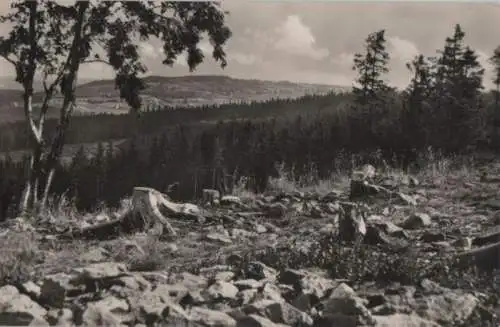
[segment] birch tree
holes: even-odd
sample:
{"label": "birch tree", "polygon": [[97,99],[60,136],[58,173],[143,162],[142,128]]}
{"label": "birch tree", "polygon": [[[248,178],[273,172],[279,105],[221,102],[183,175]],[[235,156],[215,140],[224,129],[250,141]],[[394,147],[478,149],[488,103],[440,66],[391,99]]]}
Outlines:
{"label": "birch tree", "polygon": [[[207,37],[213,48],[212,55],[223,69],[227,64],[224,46],[232,34],[225,22],[225,14],[219,4],[213,2],[135,1],[77,1],[68,5],[50,0],[13,2],[9,13],[0,17],[0,22],[10,27],[8,35],[0,38],[0,55],[15,68],[15,79],[23,88],[24,113],[31,140],[31,155],[29,172],[19,206],[21,212],[25,214],[44,207],[62,150],[68,125],[76,104],[75,93],[79,70],[85,65],[98,62],[110,66],[115,71],[115,85],[120,95],[128,104],[132,113],[137,113],[141,107],[140,91],[146,87],[140,77],[148,71],[140,57],[139,50],[140,43],[155,39],[162,41],[163,65],[172,66],[181,53],[185,53],[188,66],[192,72],[205,58],[199,47],[200,41]],[[44,126],[48,111],[52,110],[51,101],[59,93],[63,99],[59,109],[57,128],[53,135],[45,135]],[[43,83],[42,101],[39,109],[34,110],[34,84],[39,77]]]}

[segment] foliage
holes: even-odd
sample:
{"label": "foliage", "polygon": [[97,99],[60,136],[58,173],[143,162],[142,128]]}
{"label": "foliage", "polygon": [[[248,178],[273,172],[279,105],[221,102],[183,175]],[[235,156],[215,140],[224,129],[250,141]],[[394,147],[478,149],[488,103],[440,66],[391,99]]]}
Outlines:
{"label": "foliage", "polygon": [[[204,56],[198,45],[206,33],[213,48],[212,57],[224,67],[227,63],[223,46],[232,34],[224,21],[225,15],[216,2],[160,2],[98,1],[78,1],[71,5],[60,4],[54,1],[21,1],[11,3],[12,12],[0,17],[0,22],[13,26],[8,36],[0,38],[0,55],[15,67],[17,80],[24,88],[24,110],[32,146],[32,153],[28,178],[20,206],[23,212],[45,204],[58,161],[65,142],[65,134],[75,106],[75,93],[79,68],[86,63],[100,62],[111,66],[116,73],[115,85],[134,113],[138,113],[141,106],[139,92],[145,88],[140,76],[148,71],[139,57],[139,43],[152,39],[160,39],[164,54],[163,64],[171,66],[180,54],[187,51],[187,64],[192,72],[203,60]],[[44,125],[50,102],[58,90],[64,98],[56,128],[51,138],[44,137]],[[35,119],[32,104],[34,79],[37,74],[43,75],[44,96],[38,119]]]}

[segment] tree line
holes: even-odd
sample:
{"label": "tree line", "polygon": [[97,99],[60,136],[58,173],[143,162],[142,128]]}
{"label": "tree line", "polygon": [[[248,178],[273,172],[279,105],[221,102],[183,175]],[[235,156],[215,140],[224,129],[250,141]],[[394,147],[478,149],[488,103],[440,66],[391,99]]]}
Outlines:
{"label": "tree line", "polygon": [[[364,51],[355,56],[354,67],[358,75],[352,94],[344,95],[310,96],[294,100],[275,100],[265,103],[222,106],[213,110],[197,109],[198,115],[189,125],[179,121],[166,128],[157,118],[173,114],[158,110],[143,115],[143,127],[116,151],[111,143],[102,138],[95,154],[87,155],[83,146],[68,165],[57,165],[57,176],[52,189],[52,195],[72,197],[80,210],[90,210],[102,202],[114,206],[137,185],[146,185],[165,191],[172,189],[171,195],[174,199],[186,200],[195,198],[203,188],[215,188],[225,193],[230,192],[242,176],[249,177],[248,187],[256,191],[264,191],[269,177],[278,175],[280,169],[293,169],[296,176],[308,174],[318,179],[328,177],[334,170],[350,168],[352,156],[359,156],[369,163],[381,159],[392,164],[407,167],[415,163],[419,154],[430,147],[449,154],[480,149],[497,150],[500,140],[498,136],[499,118],[500,50],[496,50],[491,60],[495,70],[495,90],[487,93],[483,92],[484,68],[480,65],[476,52],[464,43],[465,32],[456,24],[452,35],[446,39],[444,47],[433,57],[418,56],[407,65],[413,79],[402,93],[389,86],[384,78],[389,70],[390,54],[385,50],[385,30],[373,33],[366,37]],[[25,164],[7,159],[2,162],[0,184],[11,199],[3,202],[16,203],[26,168]],[[230,107],[248,119],[244,120],[223,119],[232,114]],[[204,123],[200,112],[220,120],[218,123]],[[159,132],[143,135],[155,122]],[[97,117],[82,117],[75,120],[84,119],[100,124]],[[125,117],[111,117],[107,122]]]}

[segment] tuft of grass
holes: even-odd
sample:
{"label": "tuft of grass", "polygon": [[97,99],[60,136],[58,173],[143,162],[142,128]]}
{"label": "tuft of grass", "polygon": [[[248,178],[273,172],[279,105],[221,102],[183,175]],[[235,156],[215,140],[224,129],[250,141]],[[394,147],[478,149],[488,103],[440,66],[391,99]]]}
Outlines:
{"label": "tuft of grass", "polygon": [[126,263],[130,271],[152,271],[165,269],[168,265],[171,250],[168,243],[163,242],[157,237],[150,235],[142,234],[144,235],[136,235],[132,237],[123,238],[118,241],[117,245],[113,250],[112,257],[117,261]]}
{"label": "tuft of grass", "polygon": [[19,232],[9,231],[0,237],[0,286],[25,282],[33,277],[38,257],[41,253],[38,248],[38,244],[33,234],[28,232]]}

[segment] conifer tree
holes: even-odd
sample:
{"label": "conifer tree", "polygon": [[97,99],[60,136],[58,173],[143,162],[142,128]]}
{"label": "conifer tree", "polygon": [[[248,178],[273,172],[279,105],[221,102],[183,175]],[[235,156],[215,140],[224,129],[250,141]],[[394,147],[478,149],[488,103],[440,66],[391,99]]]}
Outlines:
{"label": "conifer tree", "polygon": [[[386,82],[383,77],[389,71],[388,66],[390,58],[389,54],[386,49],[385,29],[369,34],[365,41],[364,53],[355,53],[353,70],[357,71],[358,75],[356,81],[358,85],[353,87],[353,92],[355,99],[355,104],[359,107],[357,111],[361,114],[361,119],[368,122],[368,136],[374,135],[375,129],[374,123],[382,111],[386,109],[387,102],[386,97],[388,93],[391,89]],[[356,131],[361,126],[354,126],[352,130]]]}
{"label": "conifer tree", "polygon": [[493,80],[492,80],[495,86],[494,95],[495,93],[495,107],[496,111],[500,111],[499,104],[500,106],[500,46],[498,46],[494,51],[493,55],[492,56],[489,60],[490,62],[493,66]]}
{"label": "conifer tree", "polygon": [[481,97],[482,81],[484,70],[479,63],[477,54],[469,47],[464,44],[465,33],[458,23],[455,27],[453,36],[446,38],[445,46],[436,61],[435,74],[435,92],[434,97],[440,116],[441,128],[445,133],[444,138],[447,147],[453,151],[459,151],[467,145],[475,142],[482,129],[481,110],[483,106]]}

